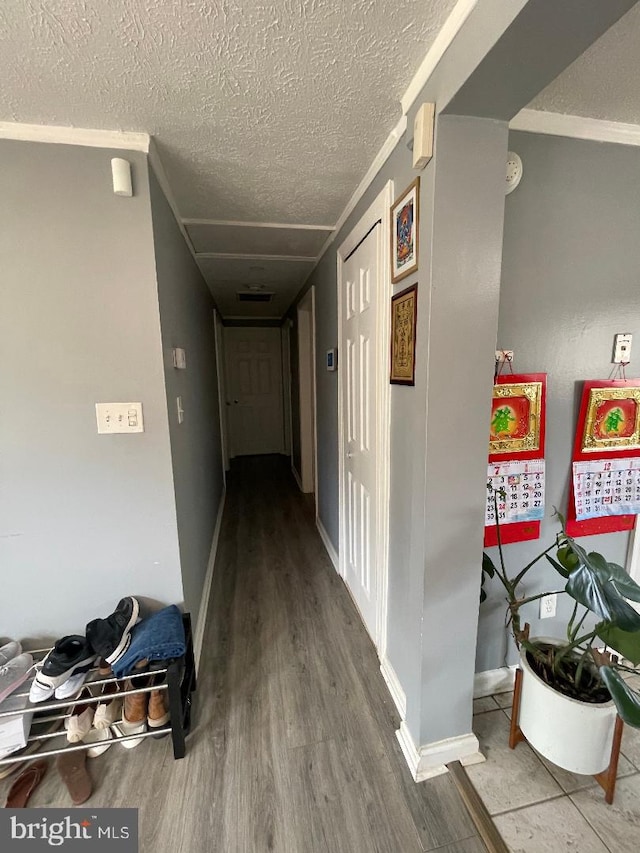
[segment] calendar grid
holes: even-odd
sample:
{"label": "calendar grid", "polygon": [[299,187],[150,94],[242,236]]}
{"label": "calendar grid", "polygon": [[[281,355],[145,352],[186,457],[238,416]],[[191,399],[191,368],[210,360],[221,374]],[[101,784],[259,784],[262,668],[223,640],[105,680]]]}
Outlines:
{"label": "calendar grid", "polygon": [[494,493],[498,493],[497,512],[500,525],[541,520],[544,516],[545,470],[545,459],[533,460],[489,463],[487,481],[487,497],[485,513],[485,527],[496,526],[496,506],[494,502]]}

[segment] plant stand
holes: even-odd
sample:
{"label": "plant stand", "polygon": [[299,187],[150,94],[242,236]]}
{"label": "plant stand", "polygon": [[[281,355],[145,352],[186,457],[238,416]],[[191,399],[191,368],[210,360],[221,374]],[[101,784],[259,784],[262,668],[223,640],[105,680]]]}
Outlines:
{"label": "plant stand", "polygon": [[[621,742],[624,728],[624,721],[616,714],[616,718],[609,767],[605,770],[593,776],[605,793],[605,800],[608,805],[613,803],[617,777],[617,773]],[[518,667],[515,674],[515,680],[510,727],[509,746],[512,750],[522,741],[526,742],[526,738],[519,725],[520,704],[522,689],[522,670]]]}

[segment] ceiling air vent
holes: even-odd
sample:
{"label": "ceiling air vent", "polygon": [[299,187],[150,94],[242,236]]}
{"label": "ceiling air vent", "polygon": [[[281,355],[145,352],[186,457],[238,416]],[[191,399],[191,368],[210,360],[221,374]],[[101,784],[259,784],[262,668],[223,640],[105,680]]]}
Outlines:
{"label": "ceiling air vent", "polygon": [[250,290],[251,291],[238,291],[237,294],[238,301],[242,302],[263,303],[271,302],[274,293],[270,292]]}

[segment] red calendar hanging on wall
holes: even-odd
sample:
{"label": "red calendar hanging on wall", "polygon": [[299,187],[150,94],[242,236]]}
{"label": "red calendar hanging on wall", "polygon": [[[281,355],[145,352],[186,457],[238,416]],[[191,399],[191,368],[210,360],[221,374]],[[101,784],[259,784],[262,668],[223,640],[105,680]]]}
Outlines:
{"label": "red calendar hanging on wall", "polygon": [[629,530],[634,527],[636,515],[640,513],[640,379],[588,381],[584,383],[574,445],[571,482],[567,518],[567,533],[574,537]]}
{"label": "red calendar hanging on wall", "polygon": [[489,437],[489,459],[487,477],[487,498],[485,512],[485,548],[497,544],[496,511],[500,525],[501,540],[503,544],[536,539],[540,537],[540,521],[544,515],[545,469],[544,454],[547,374],[511,374],[497,376],[494,384]]}

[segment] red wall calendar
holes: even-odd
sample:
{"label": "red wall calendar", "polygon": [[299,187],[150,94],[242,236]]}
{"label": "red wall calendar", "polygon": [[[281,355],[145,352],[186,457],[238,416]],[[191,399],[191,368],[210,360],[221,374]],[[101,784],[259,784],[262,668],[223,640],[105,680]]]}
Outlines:
{"label": "red wall calendar", "polygon": [[640,509],[640,379],[588,381],[584,383],[574,445],[572,471],[566,529],[568,534],[575,537],[632,529]]}
{"label": "red wall calendar", "polygon": [[[545,469],[544,460],[546,389],[546,374],[510,374],[496,377],[492,400],[489,441],[489,461],[487,475],[487,497],[485,513],[485,536],[484,543],[486,547],[497,544],[496,507],[500,524],[501,540],[504,544],[540,538],[540,521],[544,514]],[[498,492],[497,507],[493,496]]]}

